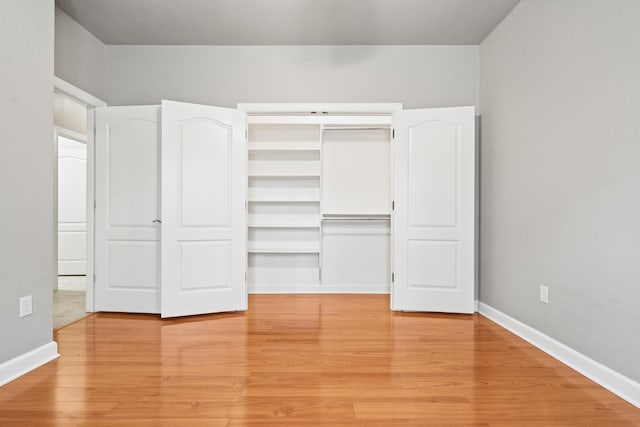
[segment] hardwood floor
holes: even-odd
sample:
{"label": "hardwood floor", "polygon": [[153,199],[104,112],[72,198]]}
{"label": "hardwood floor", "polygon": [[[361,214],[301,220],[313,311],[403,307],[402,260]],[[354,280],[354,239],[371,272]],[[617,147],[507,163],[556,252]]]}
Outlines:
{"label": "hardwood floor", "polygon": [[248,312],[165,320],[153,315],[95,314],[56,331],[61,358],[0,388],[0,426],[108,426],[192,426],[293,425],[432,426],[443,425],[472,426],[640,426],[640,410],[622,400],[480,315],[407,314],[390,312],[387,295],[251,295]]}

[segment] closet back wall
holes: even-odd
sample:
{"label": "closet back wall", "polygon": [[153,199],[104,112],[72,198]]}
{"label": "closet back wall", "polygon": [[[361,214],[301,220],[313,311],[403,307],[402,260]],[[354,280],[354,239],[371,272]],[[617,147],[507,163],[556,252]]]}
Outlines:
{"label": "closet back wall", "polygon": [[479,46],[135,46],[107,45],[106,101],[110,105],[160,104],[161,98],[229,107],[235,107],[238,102],[402,102],[405,108],[438,107],[472,105],[478,107],[479,89]]}

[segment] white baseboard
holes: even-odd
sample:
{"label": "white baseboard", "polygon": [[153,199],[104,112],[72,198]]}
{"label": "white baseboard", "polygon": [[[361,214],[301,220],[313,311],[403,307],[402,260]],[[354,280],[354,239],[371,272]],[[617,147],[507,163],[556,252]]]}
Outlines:
{"label": "white baseboard", "polygon": [[390,294],[389,285],[270,285],[266,284],[262,285],[254,285],[248,286],[248,293],[253,294]]}
{"label": "white baseboard", "polygon": [[640,383],[633,380],[615,371],[556,340],[525,324],[484,303],[479,302],[479,313],[532,344],[551,356],[637,407],[640,408]]}
{"label": "white baseboard", "polygon": [[53,341],[49,343],[0,364],[0,387],[27,373],[45,364],[46,363],[59,357],[57,343]]}

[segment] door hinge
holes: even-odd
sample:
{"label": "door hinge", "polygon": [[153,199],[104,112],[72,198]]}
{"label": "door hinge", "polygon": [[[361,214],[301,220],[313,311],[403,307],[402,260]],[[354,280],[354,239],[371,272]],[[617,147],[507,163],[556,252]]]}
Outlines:
{"label": "door hinge", "polygon": [[322,269],[320,267],[319,269],[319,281],[321,281],[321,273]]}
{"label": "door hinge", "polygon": [[396,210],[395,209],[395,201],[392,201],[392,211]]}
{"label": "door hinge", "polygon": [[96,276],[94,272],[93,277],[93,282],[95,285],[96,280]]}
{"label": "door hinge", "polygon": [[392,139],[395,139],[395,129],[392,129]]}
{"label": "door hinge", "polygon": [[395,279],[394,281],[395,277],[395,275],[392,271],[392,277],[391,275],[392,283],[394,283]]}
{"label": "door hinge", "polygon": [[248,140],[248,129],[245,129],[245,139]]}
{"label": "door hinge", "polygon": [[94,199],[93,206],[94,210],[95,210],[97,205],[95,200]]}
{"label": "door hinge", "polygon": [[245,285],[247,282],[247,273],[245,270]]}

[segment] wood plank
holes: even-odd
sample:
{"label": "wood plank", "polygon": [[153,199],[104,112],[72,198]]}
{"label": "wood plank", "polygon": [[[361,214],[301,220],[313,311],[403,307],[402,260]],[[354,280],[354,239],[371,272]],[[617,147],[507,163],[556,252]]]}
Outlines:
{"label": "wood plank", "polygon": [[251,295],[248,312],[197,316],[163,321],[156,315],[98,313],[54,332],[62,357],[0,388],[0,426],[51,425],[137,425],[239,426],[244,425],[285,426],[328,425],[391,426],[455,425],[482,426],[545,425],[608,425],[625,426],[640,425],[640,411],[482,316],[403,313],[390,312],[388,295]]}

